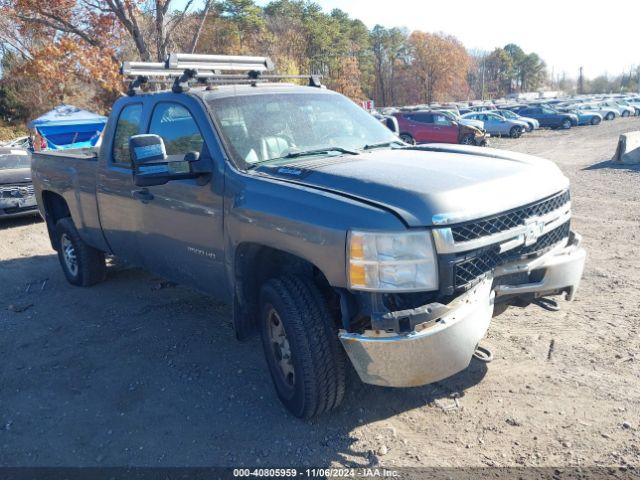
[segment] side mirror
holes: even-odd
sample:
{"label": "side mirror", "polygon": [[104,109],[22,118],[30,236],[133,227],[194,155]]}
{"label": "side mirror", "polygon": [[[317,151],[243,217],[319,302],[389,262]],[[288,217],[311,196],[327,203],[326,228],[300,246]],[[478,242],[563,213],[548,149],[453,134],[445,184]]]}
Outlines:
{"label": "side mirror", "polygon": [[133,169],[133,181],[136,186],[145,187],[165,184],[171,180],[190,178],[194,176],[192,171],[191,162],[199,159],[198,152],[189,152],[184,158],[177,161],[170,159],[167,155],[163,139],[159,136],[154,134],[143,134],[130,137],[129,144],[131,158]]}

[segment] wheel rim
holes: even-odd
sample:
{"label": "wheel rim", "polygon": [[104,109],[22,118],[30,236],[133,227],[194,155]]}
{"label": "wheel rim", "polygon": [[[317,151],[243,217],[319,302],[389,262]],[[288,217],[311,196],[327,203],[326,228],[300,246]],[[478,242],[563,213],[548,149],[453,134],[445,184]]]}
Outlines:
{"label": "wheel rim", "polygon": [[471,145],[472,143],[472,138],[469,136],[468,136],[464,138],[462,143],[466,145]]}
{"label": "wheel rim", "polygon": [[78,266],[76,253],[73,244],[65,232],[62,236],[60,241],[62,254],[65,264],[69,272],[75,277],[78,273]]}
{"label": "wheel rim", "polygon": [[566,120],[563,125],[565,129],[566,129],[570,128],[571,124],[572,123],[568,120]]}
{"label": "wheel rim", "polygon": [[413,139],[409,136],[405,135],[402,135],[400,138],[406,143],[411,144],[413,143]]}
{"label": "wheel rim", "polygon": [[295,372],[291,350],[284,326],[278,313],[272,306],[269,306],[266,320],[271,353],[278,373],[281,381],[289,388],[293,388],[295,384]]}

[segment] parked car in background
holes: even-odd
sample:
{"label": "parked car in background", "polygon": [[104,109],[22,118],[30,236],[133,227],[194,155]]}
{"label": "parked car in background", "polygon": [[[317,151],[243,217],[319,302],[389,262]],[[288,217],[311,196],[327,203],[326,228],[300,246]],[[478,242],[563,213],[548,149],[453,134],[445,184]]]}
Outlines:
{"label": "parked car in background", "polygon": [[639,116],[640,114],[640,103],[636,102],[632,102],[628,100],[624,99],[620,99],[616,101],[619,105],[633,109],[633,115],[635,116]]}
{"label": "parked car in background", "polygon": [[581,110],[571,107],[561,107],[559,111],[576,115],[578,118],[578,125],[582,126],[587,125],[598,125],[602,122],[603,118],[601,114],[594,111],[586,110],[585,109]]}
{"label": "parked car in background", "polygon": [[370,113],[379,121],[389,129],[397,135],[399,134],[399,128],[397,119],[392,115],[384,115],[380,113],[376,112]]}
{"label": "parked car in background", "polygon": [[518,115],[529,117],[538,120],[541,127],[569,129],[570,127],[578,125],[578,117],[573,114],[558,112],[558,111],[546,106],[534,106],[520,109],[517,111]]}
{"label": "parked car in background", "polygon": [[632,106],[626,105],[618,101],[611,100],[607,100],[599,103],[606,107],[614,108],[620,111],[620,117],[627,117],[636,115],[636,109]]}
{"label": "parked car in background", "polygon": [[574,109],[581,111],[588,111],[597,113],[601,115],[604,120],[610,121],[620,116],[620,110],[599,104],[591,103],[586,104],[576,105],[575,104]]}
{"label": "parked car in background", "polygon": [[507,135],[512,138],[518,138],[530,127],[525,121],[507,119],[497,113],[487,112],[473,112],[463,115],[462,119],[471,119],[481,121],[484,123],[484,128],[490,135]]}
{"label": "parked car in background", "polygon": [[528,131],[530,132],[541,127],[539,121],[533,118],[525,117],[521,116],[513,111],[505,108],[501,108],[493,113],[498,114],[507,119],[512,120],[517,120],[524,121],[528,126],[527,132]]}
{"label": "parked car in background", "polygon": [[483,130],[467,125],[460,124],[451,120],[444,114],[440,112],[418,111],[414,112],[399,112],[394,115],[398,120],[400,131],[400,138],[407,143],[411,144],[422,143],[442,143],[461,144],[483,146],[487,144],[487,134]]}
{"label": "parked car in background", "polygon": [[26,215],[33,215],[38,213],[36,199],[31,178],[31,155],[26,151],[15,150],[11,153],[0,153],[0,219]]}
{"label": "parked car in background", "polygon": [[465,118],[456,113],[452,111],[446,110],[438,110],[436,111],[444,114],[452,121],[465,125],[471,126],[479,129],[484,131],[484,124],[482,121]]}
{"label": "parked car in background", "polygon": [[24,136],[7,142],[0,143],[0,147],[7,148],[14,148],[27,149],[29,146],[29,138],[28,136]]}

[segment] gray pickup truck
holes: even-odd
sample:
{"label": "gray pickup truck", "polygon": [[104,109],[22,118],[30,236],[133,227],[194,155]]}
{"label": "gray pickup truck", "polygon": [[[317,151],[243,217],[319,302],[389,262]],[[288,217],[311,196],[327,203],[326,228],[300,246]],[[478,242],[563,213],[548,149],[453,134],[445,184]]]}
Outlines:
{"label": "gray pickup truck", "polygon": [[572,299],[580,281],[586,255],[570,226],[571,210],[568,179],[548,160],[486,148],[446,145],[407,146],[373,117],[340,94],[321,88],[272,82],[185,87],[154,93],[133,94],[115,101],[99,150],[34,153],[32,170],[38,204],[68,282],[87,287],[106,279],[105,255],[115,255],[166,278],[232,303],[236,336],[242,340],[259,330],[277,395],[293,414],[306,419],[339,406],[344,394],[349,360],[364,383],[394,387],[418,386],[438,381],[467,368],[493,317],[512,305],[522,307],[558,294]]}

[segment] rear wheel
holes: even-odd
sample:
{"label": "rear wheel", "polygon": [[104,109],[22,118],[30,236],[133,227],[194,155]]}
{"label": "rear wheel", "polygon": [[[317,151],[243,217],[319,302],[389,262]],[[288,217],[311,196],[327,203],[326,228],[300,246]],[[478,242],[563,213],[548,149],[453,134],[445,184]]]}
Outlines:
{"label": "rear wheel", "polygon": [[591,120],[591,125],[597,125],[601,123],[601,118],[599,117],[594,116]]}
{"label": "rear wheel", "polygon": [[106,266],[104,253],[86,244],[81,238],[71,218],[67,217],[58,221],[55,227],[56,241],[58,248],[58,257],[66,278],[72,285],[87,287],[103,281],[106,277]]}
{"label": "rear wheel", "polygon": [[570,119],[566,119],[562,121],[562,125],[561,123],[563,129],[569,129],[572,127],[572,123]]}
{"label": "rear wheel", "polygon": [[629,111],[626,110],[622,112],[621,116],[625,118],[630,116],[630,115]]}
{"label": "rear wheel", "polygon": [[339,341],[337,329],[321,293],[311,280],[294,276],[286,276],[270,280],[262,287],[260,298],[260,327],[265,356],[278,397],[292,414],[300,418],[310,418],[335,408],[341,403],[345,392],[346,355]]}
{"label": "rear wheel", "polygon": [[410,145],[414,145],[416,144],[415,140],[410,134],[404,133],[400,135],[400,139],[404,142]]}
{"label": "rear wheel", "polygon": [[606,120],[613,120],[615,118],[615,114],[613,112],[609,112],[605,117]]}
{"label": "rear wheel", "polygon": [[513,126],[510,130],[509,134],[511,138],[519,138],[522,134],[522,128],[517,126]]}

